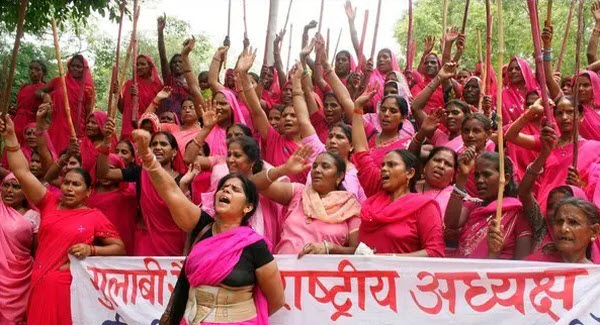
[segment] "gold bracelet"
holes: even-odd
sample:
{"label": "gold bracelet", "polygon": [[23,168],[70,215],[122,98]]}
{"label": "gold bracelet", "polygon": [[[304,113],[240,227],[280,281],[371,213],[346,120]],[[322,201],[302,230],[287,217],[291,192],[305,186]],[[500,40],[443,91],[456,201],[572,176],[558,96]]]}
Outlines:
{"label": "gold bracelet", "polygon": [[16,144],[18,145],[13,146],[7,145],[5,145],[4,149],[9,152],[16,152],[20,150],[21,149],[20,145]]}
{"label": "gold bracelet", "polygon": [[304,93],[301,91],[292,91],[292,96],[304,96]]}

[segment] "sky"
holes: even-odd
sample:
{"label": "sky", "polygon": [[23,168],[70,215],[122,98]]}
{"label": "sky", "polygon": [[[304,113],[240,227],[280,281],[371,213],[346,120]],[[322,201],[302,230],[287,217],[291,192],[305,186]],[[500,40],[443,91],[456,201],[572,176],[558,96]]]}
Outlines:
{"label": "sky", "polygon": [[[208,36],[215,48],[221,43],[227,32],[228,0],[153,0],[148,3],[143,2],[138,23],[138,29],[156,33],[156,18],[164,13],[190,23],[192,33],[202,33]],[[354,53],[350,37],[348,22],[344,8],[345,0],[324,0],[324,8],[322,33],[325,37],[328,27],[330,31],[330,52],[333,53],[341,28],[342,31],[338,50],[347,49]],[[383,0],[376,48],[390,47],[394,52],[399,53],[399,46],[393,35],[396,22],[408,9],[408,0]],[[293,27],[290,66],[294,61],[300,51],[302,29],[311,20],[319,21],[320,4],[322,0],[293,0],[289,23]],[[265,37],[269,8],[269,0],[246,0],[247,27],[251,45],[258,48],[257,58],[262,58],[265,42]],[[364,49],[364,53],[370,54],[377,8],[377,0],[355,0],[351,2],[357,9],[356,25],[360,36],[362,30],[364,11],[369,9],[369,22]],[[230,37],[232,45],[229,53],[230,57],[242,51],[243,29],[243,0],[231,0],[231,26]],[[289,0],[279,0],[277,30],[283,28],[289,3]],[[101,29],[111,35],[117,35],[118,25],[99,16]],[[290,32],[290,27],[288,27],[281,53],[284,65],[286,65]],[[131,22],[127,21],[123,26],[124,35],[131,30]]]}

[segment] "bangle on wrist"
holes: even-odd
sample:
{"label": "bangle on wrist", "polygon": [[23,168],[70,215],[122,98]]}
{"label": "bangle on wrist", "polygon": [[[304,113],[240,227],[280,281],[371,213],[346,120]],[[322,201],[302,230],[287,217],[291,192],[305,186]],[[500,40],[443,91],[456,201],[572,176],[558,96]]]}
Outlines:
{"label": "bangle on wrist", "polygon": [[274,169],[274,167],[271,167],[267,169],[265,173],[267,180],[271,183],[275,182],[270,178],[269,173],[270,171]]}
{"label": "bangle on wrist", "polygon": [[21,148],[19,144],[18,144],[14,146],[12,146],[5,144],[4,149],[9,152],[16,152],[20,150]]}
{"label": "bangle on wrist", "polygon": [[292,97],[297,96],[304,96],[304,93],[301,91],[292,91]]}
{"label": "bangle on wrist", "polygon": [[327,78],[329,74],[333,72],[333,70],[330,66],[329,68],[327,68],[324,74],[324,77]]}
{"label": "bangle on wrist", "polygon": [[453,187],[453,192],[463,197],[469,196],[468,195],[468,194],[465,190],[461,189],[454,184]]}
{"label": "bangle on wrist", "polygon": [[105,155],[109,155],[110,153],[110,146],[106,145],[107,144],[102,144],[97,148],[97,152],[100,154]]}
{"label": "bangle on wrist", "polygon": [[219,62],[223,61],[220,59],[221,58],[213,57],[213,60]]}
{"label": "bangle on wrist", "polygon": [[326,251],[326,254],[330,254],[330,252],[328,244],[326,240],[323,240],[323,244]]}
{"label": "bangle on wrist", "polygon": [[360,115],[364,115],[364,110],[361,108],[357,108],[355,107],[353,111],[356,114]]}
{"label": "bangle on wrist", "polygon": [[45,134],[46,130],[44,129],[40,129],[36,127],[35,134],[37,136],[41,136]]}

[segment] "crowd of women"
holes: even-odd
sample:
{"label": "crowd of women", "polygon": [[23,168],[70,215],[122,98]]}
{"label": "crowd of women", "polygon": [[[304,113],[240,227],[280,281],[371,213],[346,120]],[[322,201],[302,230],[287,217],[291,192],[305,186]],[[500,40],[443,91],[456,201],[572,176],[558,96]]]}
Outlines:
{"label": "crowd of women", "polygon": [[[370,60],[361,53],[351,3],[345,6],[356,56],[345,50],[337,52],[331,65],[323,37],[317,32],[309,42],[309,32],[317,26],[313,21],[304,28],[301,53],[294,67],[285,73],[279,51],[285,30],[278,34],[273,44],[274,66],[263,65],[259,76],[251,72],[257,52],[245,40],[245,48],[220,83],[218,74],[228,54],[228,46],[218,48],[208,70],[196,75],[188,59],[196,40],[188,38],[180,52],[167,59],[163,37],[165,18],[158,18],[158,41],[162,79],[151,57],[141,54],[137,59],[137,82],[127,81],[119,94],[118,107],[122,115],[120,128],[102,109],[94,106],[94,85],[91,70],[82,54],[69,58],[65,95],[59,77],[46,82],[46,66],[36,59],[29,66],[30,83],[23,85],[18,93],[16,115],[0,121],[4,147],[1,169],[0,240],[0,324],[71,324],[69,256],[81,259],[91,256],[188,256],[161,324],[231,323],[236,324],[266,324],[268,316],[283,306],[283,289],[274,254],[378,254],[398,256],[514,259],[574,263],[600,263],[600,155],[600,62],[596,56],[600,31],[600,4],[592,4],[596,24],[588,44],[588,67],[575,76],[555,75],[552,65],[552,26],[545,27],[542,35],[547,88],[554,119],[544,118],[540,86],[527,58],[513,57],[503,69],[503,83],[497,85],[493,70],[485,72],[481,63],[472,70],[459,64],[466,37],[451,27],[444,33],[440,57],[434,51],[434,38],[427,37],[418,69],[400,71],[394,52],[384,47]],[[503,113],[507,156],[497,154],[497,110]],[[64,95],[68,101],[77,139],[69,137]],[[497,202],[502,157],[506,181],[503,201]],[[497,86],[502,90],[502,107],[495,107]],[[574,145],[578,147],[577,167],[572,166]],[[212,91],[211,99],[201,95],[206,88]],[[496,218],[497,205],[501,204],[501,218]],[[138,96],[139,112],[133,109]]]}

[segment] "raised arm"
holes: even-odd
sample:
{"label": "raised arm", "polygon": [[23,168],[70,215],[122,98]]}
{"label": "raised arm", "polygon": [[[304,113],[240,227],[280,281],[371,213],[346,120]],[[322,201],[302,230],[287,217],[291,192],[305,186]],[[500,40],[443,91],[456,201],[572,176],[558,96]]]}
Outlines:
{"label": "raised arm", "polygon": [[535,149],[535,137],[532,135],[528,135],[520,132],[527,124],[543,115],[543,107],[541,104],[541,97],[532,105],[520,116],[510,126],[506,132],[504,136],[506,141],[508,141],[518,145],[519,146],[528,149]]}
{"label": "raised arm", "polygon": [[587,49],[586,56],[587,56],[588,64],[590,64],[598,60],[597,52],[598,48],[598,43],[600,36],[600,1],[596,0],[591,5],[591,11],[595,21],[595,25],[593,30],[591,34]]}
{"label": "raised arm", "polygon": [[459,32],[456,42],[456,52],[452,60],[452,62],[458,63],[464,52],[466,42],[466,38],[465,34],[460,34]]}
{"label": "raised arm", "polygon": [[119,169],[111,169],[109,159],[110,148],[112,135],[114,134],[115,126],[114,120],[108,119],[105,125],[103,130],[104,138],[103,142],[98,150],[98,154],[96,168],[97,177],[100,178],[107,179],[115,181],[123,181],[123,172]]}
{"label": "raised arm", "polygon": [[47,121],[49,121],[52,113],[52,107],[51,103],[44,103],[40,105],[36,114],[36,133],[37,151],[40,157],[42,168],[45,172],[53,164],[54,160],[53,156],[48,147],[47,138],[46,133],[49,126]]}
{"label": "raised arm", "polygon": [[310,45],[303,49],[300,54],[300,59],[302,75],[301,80],[301,89],[304,93],[305,103],[307,105],[308,111],[309,116],[319,111],[319,108],[315,97],[313,85],[307,66],[307,59],[312,50],[315,43],[311,41]]}
{"label": "raised arm", "polygon": [[169,97],[172,91],[172,87],[168,86],[164,86],[163,89],[156,94],[153,100],[148,106],[145,111],[147,113],[152,113],[156,114],[156,112],[162,101],[163,101]]}
{"label": "raised arm", "polygon": [[211,90],[215,93],[219,91],[225,87],[219,83],[218,77],[221,64],[227,54],[228,47],[219,47],[217,51],[214,56],[209,68],[208,75],[208,82]]}
{"label": "raised arm", "polygon": [[457,39],[459,35],[458,31],[458,27],[454,26],[450,27],[448,27],[444,35],[444,45],[442,55],[442,64],[444,64],[451,61],[452,47],[453,44]]}
{"label": "raised arm", "polygon": [[[317,66],[321,66],[325,72],[325,76],[326,80],[334,94],[339,104],[343,107],[346,118],[351,119],[353,113],[354,107],[354,103],[350,94],[347,87],[343,84],[331,66],[327,57],[325,54],[323,47],[318,47],[316,51],[317,53]],[[320,72],[315,71],[316,74]]]}
{"label": "raised arm", "polygon": [[414,100],[411,106],[412,113],[419,127],[423,122],[427,115],[424,111],[425,106],[435,91],[440,85],[441,83],[450,79],[455,73],[457,68],[457,64],[452,62],[446,62],[442,67],[435,78],[424,88],[421,91]]}
{"label": "raised arm", "polygon": [[[192,144],[185,150],[184,157],[184,162],[188,165],[195,162],[199,152],[203,149],[200,147],[204,144],[205,140],[213,129],[217,122],[216,110],[211,101],[207,101],[205,106],[201,107],[202,115],[203,127],[194,138]],[[210,162],[204,163],[200,162],[201,170],[207,170],[211,168]]]}
{"label": "raised arm", "polygon": [[292,154],[284,164],[277,167],[269,168],[257,174],[250,176],[250,178],[254,183],[259,191],[270,199],[282,205],[288,205],[293,197],[293,183],[273,181],[285,176],[298,174],[304,171],[310,167],[308,159],[312,153],[312,149],[307,145],[303,145]]}
{"label": "raised arm", "polygon": [[164,37],[164,30],[166,23],[166,15],[157,18],[158,40],[158,48],[160,60],[162,77],[165,81],[171,74],[169,63],[167,58]]}
{"label": "raised arm", "polygon": [[375,84],[370,84],[362,95],[358,98],[354,104],[354,113],[352,117],[352,142],[354,149],[355,154],[356,153],[370,150],[366,134],[364,127],[364,122],[363,118],[364,110],[363,112],[364,107],[372,98],[376,94],[378,90],[379,85]]}
{"label": "raised arm", "polygon": [[45,195],[47,190],[37,178],[30,172],[27,160],[21,150],[14,129],[14,122],[7,116],[4,121],[0,118],[0,133],[4,139],[5,144],[4,149],[7,155],[8,164],[10,169],[18,180],[24,193],[29,201],[35,205],[36,205],[42,200]]}
{"label": "raised arm", "polygon": [[201,116],[201,111],[200,107],[204,105],[204,101],[198,81],[194,73],[190,62],[189,55],[194,48],[195,44],[195,38],[192,38],[185,41],[183,48],[181,52],[182,64],[182,69],[191,95],[193,99],[197,116]]}
{"label": "raised arm", "polygon": [[237,69],[242,86],[244,94],[246,97],[247,105],[250,111],[252,121],[255,129],[259,131],[263,140],[267,140],[268,132],[270,126],[267,115],[261,107],[259,98],[255,92],[250,82],[251,77],[247,74],[254,62],[257,52],[250,47],[244,50],[239,59]]}
{"label": "raised arm", "polygon": [[[463,207],[463,199],[466,195],[460,193],[466,193],[465,187],[469,176],[475,166],[476,152],[475,147],[468,147],[463,154],[460,155],[458,172],[455,185],[455,189],[450,198],[445,212],[444,219],[445,228],[450,231],[447,233],[456,233],[466,220],[467,216],[467,211]],[[458,238],[445,238],[448,239],[455,240]]]}
{"label": "raised arm", "polygon": [[364,55],[360,50],[360,43],[355,25],[356,9],[352,7],[352,3],[348,0],[345,4],[345,10],[348,20],[351,39],[354,48],[358,58]]}
{"label": "raised arm", "polygon": [[277,72],[277,76],[273,76],[273,79],[277,77],[281,86],[285,84],[287,79],[286,76],[287,71],[285,71],[282,63],[280,50],[282,42],[286,32],[284,28],[278,35],[277,33],[273,43],[273,47],[274,65]]}
{"label": "raised arm", "polygon": [[303,76],[302,66],[298,61],[293,68],[292,77],[292,94],[293,106],[300,126],[301,136],[304,138],[316,134],[316,132],[311,122],[309,113],[305,99],[305,96],[312,96],[312,93],[306,94],[304,93],[301,85]]}
{"label": "raised arm", "polygon": [[554,78],[554,73],[552,65],[552,59],[551,55],[552,51],[553,26],[548,26],[543,29],[541,39],[542,37],[544,52],[543,64],[545,73],[546,81],[550,95],[550,98],[554,100],[562,95],[562,91],[560,88],[560,86]]}
{"label": "raised arm", "polygon": [[172,176],[163,169],[152,152],[150,150],[149,146],[151,135],[145,130],[138,129],[133,131],[132,136],[136,146],[138,154],[141,158],[143,162],[143,167],[147,170],[154,188],[167,205],[174,221],[180,229],[188,233],[192,231],[198,223],[201,213],[200,208],[188,199],[178,186]]}

